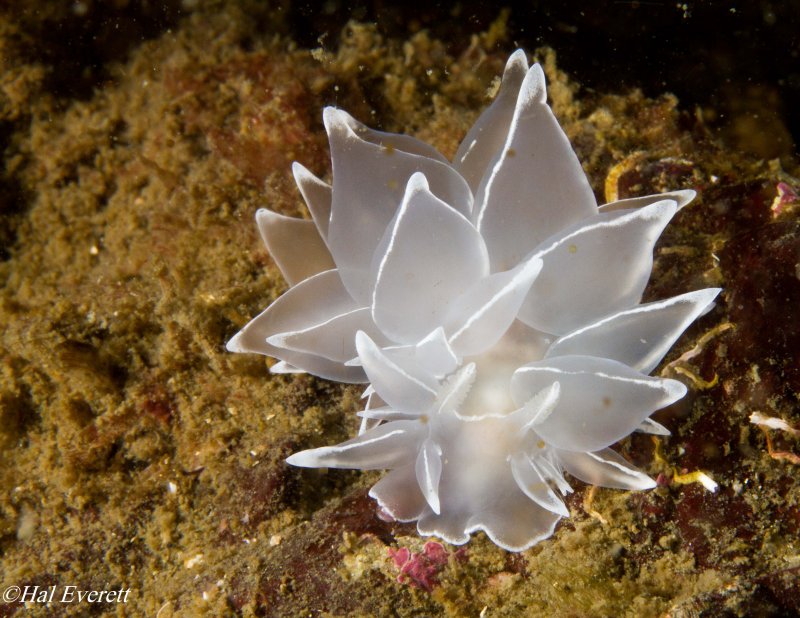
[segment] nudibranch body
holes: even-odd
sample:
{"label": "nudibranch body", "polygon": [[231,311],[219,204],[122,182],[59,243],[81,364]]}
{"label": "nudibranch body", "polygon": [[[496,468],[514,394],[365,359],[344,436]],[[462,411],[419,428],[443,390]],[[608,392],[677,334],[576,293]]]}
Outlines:
{"label": "nudibranch body", "polygon": [[497,97],[466,136],[452,162],[418,139],[370,130],[343,111],[329,107],[323,112],[334,167],[331,187],[296,162],[293,173],[312,220],[293,219],[262,209],[256,215],[263,241],[292,287],[228,342],[229,351],[262,353],[280,359],[271,369],[276,373],[305,372],[327,379],[368,385],[359,436],[341,444],[294,453],[287,461],[296,466],[390,470],[370,491],[385,512],[400,521],[416,521],[419,532],[459,544],[481,529],[499,546],[518,552],[551,535],[559,518],[570,515],[561,497],[572,491],[565,474],[595,485],[632,490],[649,489],[656,484],[609,447],[632,432],[669,433],[649,415],[683,397],[687,389],[678,381],[648,376],[688,325],[711,307],[719,289],[704,289],[657,302],[640,303],[652,266],[653,245],[674,214],[695,196],[689,189],[598,206],[575,153],[547,103],[544,73],[519,50],[509,58]]}

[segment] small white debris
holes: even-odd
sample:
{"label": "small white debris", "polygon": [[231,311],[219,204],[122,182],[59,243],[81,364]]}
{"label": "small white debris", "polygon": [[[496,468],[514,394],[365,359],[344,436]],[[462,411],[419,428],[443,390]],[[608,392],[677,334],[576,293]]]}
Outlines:
{"label": "small white debris", "polygon": [[39,520],[35,511],[26,505],[24,503],[17,522],[17,539],[21,541],[27,541],[32,538],[38,527]]}
{"label": "small white debris", "polygon": [[178,489],[178,488],[177,484],[171,481],[170,480],[167,484],[167,488],[169,493],[172,494],[176,494]]}
{"label": "small white debris", "polygon": [[279,545],[282,541],[282,536],[279,534],[275,534],[270,537],[269,541],[269,545],[271,546],[275,546]]}
{"label": "small white debris", "polygon": [[782,419],[777,417],[769,417],[757,412],[753,412],[749,418],[750,422],[757,425],[788,432],[794,435],[800,433],[800,432]]}
{"label": "small white debris", "polygon": [[718,489],[718,485],[710,476],[703,472],[697,472],[696,480],[702,484],[707,490],[713,493]]}
{"label": "small white debris", "polygon": [[204,558],[203,554],[199,553],[194,556],[184,561],[184,565],[186,569],[191,569],[202,562]]}

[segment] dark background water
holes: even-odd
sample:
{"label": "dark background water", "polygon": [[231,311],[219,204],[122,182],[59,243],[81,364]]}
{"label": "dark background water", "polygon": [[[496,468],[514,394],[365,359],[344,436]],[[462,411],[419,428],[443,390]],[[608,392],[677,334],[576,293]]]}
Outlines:
{"label": "dark background water", "polygon": [[636,86],[652,97],[668,91],[678,95],[683,108],[699,107],[716,110],[705,118],[713,126],[723,127],[732,114],[750,113],[753,130],[769,131],[774,121],[784,124],[791,134],[791,143],[778,148],[781,152],[797,154],[800,137],[800,4],[797,0],[782,2],[677,2],[673,0],[620,0],[601,2],[514,1],[500,5],[490,2],[430,3],[422,7],[403,7],[379,0],[349,2],[328,1],[322,11],[317,3],[303,2],[293,4],[290,19],[297,41],[314,47],[321,32],[334,38],[348,17],[377,23],[381,31],[401,38],[422,27],[459,49],[469,43],[468,33],[483,32],[499,14],[498,6],[510,8],[509,27],[514,44],[530,51],[544,45],[556,49],[560,66],[585,87],[604,92],[624,92]]}
{"label": "dark background water", "polygon": [[[505,7],[510,10],[509,27],[511,41],[502,45],[523,47],[530,52],[545,44],[557,50],[559,65],[585,88],[605,92],[624,92],[636,86],[652,97],[668,91],[678,95],[684,110],[698,106],[708,111],[704,119],[713,127],[724,127],[733,115],[750,114],[750,130],[770,133],[777,124],[788,128],[775,152],[780,155],[797,154],[800,141],[800,5],[800,0],[727,2],[716,1],[622,0],[583,2],[535,0],[500,3],[470,0],[462,2],[393,3],[382,0],[331,0],[311,2],[237,0],[236,4],[251,17],[266,38],[277,32],[294,38],[301,46],[335,48],[342,29],[349,20],[375,23],[384,35],[402,39],[424,28],[447,43],[453,54],[469,45],[470,35],[485,31]],[[68,97],[88,96],[106,76],[108,63],[123,60],[131,48],[176,26],[182,18],[198,10],[208,11],[219,5],[201,0],[127,1],[32,2],[12,0],[0,10],[8,10],[32,31],[31,56],[52,67],[50,77],[52,89]],[[765,158],[775,154],[766,149]]]}

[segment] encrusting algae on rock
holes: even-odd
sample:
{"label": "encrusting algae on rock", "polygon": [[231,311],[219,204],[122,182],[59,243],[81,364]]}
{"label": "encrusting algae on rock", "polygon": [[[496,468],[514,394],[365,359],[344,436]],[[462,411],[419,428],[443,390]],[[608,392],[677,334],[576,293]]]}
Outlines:
{"label": "encrusting algae on rock", "polygon": [[[800,388],[792,356],[799,335],[783,303],[797,303],[797,211],[785,199],[772,211],[780,184],[799,190],[789,171],[719,148],[700,121],[680,111],[674,97],[614,96],[578,91],[541,51],[553,109],[579,156],[595,195],[601,195],[610,170],[625,160],[610,183],[619,199],[691,187],[699,196],[674,217],[656,245],[645,303],[708,287],[724,287],[714,311],[689,328],[653,375],[690,382],[676,365],[715,387],[696,389],[656,417],[674,433],[659,439],[658,458],[650,435],[635,433],[615,448],[660,483],[647,493],[600,490],[590,495],[579,483],[563,502],[571,515],[548,540],[520,553],[506,553],[480,532],[462,549],[437,540],[428,553],[414,526],[380,520],[368,492],[380,473],[297,471],[283,462],[294,451],[343,441],[357,433],[360,390],[301,375],[267,377],[262,359],[226,353],[224,343],[287,286],[258,240],[251,216],[266,203],[280,215],[297,216],[303,206],[285,170],[297,159],[322,180],[331,180],[318,108],[332,102],[385,131],[408,133],[438,148],[449,160],[496,88],[507,55],[481,37],[459,52],[422,33],[405,42],[382,39],[373,27],[350,26],[335,51],[315,55],[264,35],[264,24],[279,23],[267,12],[258,19],[231,2],[221,9],[201,7],[148,40],[132,39],[128,58],[107,59],[93,86],[72,97],[46,79],[49,61],[72,50],[31,58],[27,49],[55,49],[47,12],[3,14],[1,62],[16,62],[17,82],[2,81],[6,146],[2,198],[16,207],[3,224],[0,360],[0,520],[3,585],[123,585],[131,589],[127,604],[109,611],[153,615],[247,615],[368,614],[516,616],[525,613],[611,615],[710,612],[729,606],[741,613],[797,613],[798,478],[793,464],[771,458],[763,433],[747,419],[756,411],[794,425],[793,396]],[[716,493],[672,482],[673,476],[702,469],[721,485]],[[798,451],[792,437],[772,435],[774,450]],[[43,616],[48,608],[11,605],[9,611]],[[736,326],[704,339],[720,323]],[[111,11],[110,5],[91,4],[88,11]],[[698,355],[679,360],[702,341]]]}

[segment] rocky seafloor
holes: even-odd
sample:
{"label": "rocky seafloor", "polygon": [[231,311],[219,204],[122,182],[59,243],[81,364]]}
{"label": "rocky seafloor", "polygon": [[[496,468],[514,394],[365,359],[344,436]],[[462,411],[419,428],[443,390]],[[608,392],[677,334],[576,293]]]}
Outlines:
{"label": "rocky seafloor", "polygon": [[[687,331],[655,373],[686,382],[690,395],[655,418],[672,430],[670,438],[634,435],[617,449],[660,482],[652,492],[593,489],[578,483],[555,535],[523,553],[506,553],[479,533],[463,548],[417,537],[415,526],[382,521],[366,492],[379,473],[296,470],[283,462],[295,450],[342,441],[357,431],[360,389],[302,376],[270,376],[268,359],[226,353],[224,342],[287,287],[257,236],[253,214],[262,204],[284,214],[302,215],[301,199],[290,177],[292,160],[331,178],[321,108],[333,102],[373,127],[420,136],[449,157],[492,93],[515,39],[506,14],[455,44],[422,29],[398,39],[369,23],[352,23],[316,47],[298,43],[282,26],[282,4],[168,3],[153,15],[145,4],[43,3],[38,9],[14,1],[0,12],[0,130],[4,161],[0,197],[0,587],[58,588],[55,602],[0,603],[0,615],[241,616],[779,616],[800,614],[800,180],[787,126],[747,108],[717,132],[714,110],[686,107],[672,94],[608,93],[582,86],[559,68],[558,49],[527,49],[545,66],[552,102],[601,201],[691,187],[699,197],[672,221],[657,246],[647,301],[709,286],[724,288],[715,308]],[[70,585],[82,590],[130,589],[125,603],[59,603],[58,596]],[[68,42],[89,33],[102,43],[102,67]],[[751,424],[753,413],[786,422],[784,429]],[[714,493],[702,486],[700,472],[720,485]]]}

